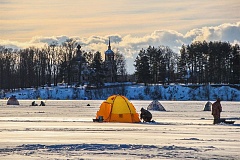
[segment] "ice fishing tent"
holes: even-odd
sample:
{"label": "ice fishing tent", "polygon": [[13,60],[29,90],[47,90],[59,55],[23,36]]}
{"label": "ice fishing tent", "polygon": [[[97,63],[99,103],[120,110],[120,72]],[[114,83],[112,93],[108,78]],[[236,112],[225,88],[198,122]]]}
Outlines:
{"label": "ice fishing tent", "polygon": [[203,111],[211,111],[211,108],[212,104],[209,100],[205,105],[203,109]]}
{"label": "ice fishing tent", "polygon": [[149,105],[147,108],[147,110],[161,111],[166,111],[164,107],[162,105],[158,100],[153,100]]}
{"label": "ice fishing tent", "polygon": [[100,106],[100,108],[98,112],[97,110],[96,118],[99,119],[99,117],[103,117],[103,121],[106,122],[122,122],[129,123],[140,122],[139,115],[136,111],[135,107],[133,105],[125,96],[119,95],[113,95],[109,97],[108,97],[106,101],[103,102]]}
{"label": "ice fishing tent", "polygon": [[15,96],[12,96],[8,99],[7,104],[8,105],[19,105],[19,102]]}

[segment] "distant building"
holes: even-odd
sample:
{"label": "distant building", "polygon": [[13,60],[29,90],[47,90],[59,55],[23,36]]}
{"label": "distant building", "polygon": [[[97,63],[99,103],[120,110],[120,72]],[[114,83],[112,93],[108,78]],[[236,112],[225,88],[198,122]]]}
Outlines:
{"label": "distant building", "polygon": [[[81,47],[79,44],[77,47],[76,53],[76,57],[74,57],[73,70],[73,82],[77,83],[75,84],[81,84],[79,85],[85,84],[89,82],[89,78],[91,71],[91,70],[89,67],[89,65],[82,54]],[[116,68],[116,62],[114,58],[115,57],[115,53],[112,51],[111,46],[110,38],[109,37],[108,48],[105,52],[105,59],[103,63],[105,79],[105,82],[116,82],[117,75],[115,74],[117,73]]]}
{"label": "distant building", "polygon": [[82,56],[81,46],[79,45],[77,46],[76,57],[74,57],[73,72],[74,76],[73,78],[73,82],[75,82],[77,84],[81,85],[88,82],[89,78],[89,72],[90,72],[88,68],[88,65],[83,55]]}
{"label": "distant building", "polygon": [[106,72],[105,70],[105,75],[106,77],[105,82],[116,82],[117,74],[116,76],[117,71],[116,67],[116,63],[115,58],[114,60],[115,55],[111,48],[110,39],[109,37],[108,50],[105,51],[105,58],[104,65]]}

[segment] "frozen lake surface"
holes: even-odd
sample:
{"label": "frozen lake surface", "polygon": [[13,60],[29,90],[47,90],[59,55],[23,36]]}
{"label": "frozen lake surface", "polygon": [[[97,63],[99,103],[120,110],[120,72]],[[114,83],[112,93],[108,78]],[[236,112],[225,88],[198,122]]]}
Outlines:
{"label": "frozen lake surface", "polygon": [[[235,120],[235,124],[229,125],[223,124],[213,125],[212,115],[210,111],[202,111],[206,101],[159,101],[168,112],[152,111],[153,119],[156,123],[100,123],[91,121],[95,117],[100,105],[104,100],[68,100],[46,100],[46,106],[30,106],[32,100],[19,100],[20,106],[6,106],[6,100],[0,100],[0,158],[5,160],[20,159],[28,160],[33,159],[134,159],[215,159],[234,160],[240,159],[240,102],[221,102],[223,109],[221,117]],[[151,101],[131,101],[134,105],[139,114],[141,107],[147,108]],[[39,105],[40,101],[36,100]]]}

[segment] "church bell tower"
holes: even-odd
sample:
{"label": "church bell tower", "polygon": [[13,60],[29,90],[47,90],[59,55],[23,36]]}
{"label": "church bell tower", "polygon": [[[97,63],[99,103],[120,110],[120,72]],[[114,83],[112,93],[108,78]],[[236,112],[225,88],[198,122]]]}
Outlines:
{"label": "church bell tower", "polygon": [[115,54],[114,53],[111,48],[110,36],[109,38],[108,45],[108,49],[109,50],[105,51],[105,60],[106,76],[107,77],[106,80],[108,82],[115,82],[116,80],[116,63],[114,59]]}

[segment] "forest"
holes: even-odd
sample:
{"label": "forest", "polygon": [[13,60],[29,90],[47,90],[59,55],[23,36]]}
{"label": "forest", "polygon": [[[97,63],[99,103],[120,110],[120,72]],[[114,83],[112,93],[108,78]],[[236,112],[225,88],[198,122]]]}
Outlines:
{"label": "forest", "polygon": [[175,53],[168,47],[164,46],[160,46],[157,48],[149,46],[147,49],[142,49],[136,58],[135,63],[136,72],[135,73],[138,78],[138,82],[141,82],[146,84],[151,83],[169,84],[172,83],[197,84],[240,84],[240,54],[239,45],[232,45],[226,42],[208,42],[204,41],[202,42],[195,42],[189,45],[182,45],[180,50],[180,54]]}
{"label": "forest", "polygon": [[[114,63],[115,67],[114,77],[114,82],[130,81],[134,81],[138,83],[151,84],[168,84],[172,83],[191,84],[240,84],[240,50],[239,45],[232,45],[227,42],[197,42],[191,44],[183,45],[180,49],[179,53],[175,53],[167,46],[149,46],[148,48],[140,50],[135,60],[135,73],[132,75],[127,75],[126,61],[123,53],[115,53]],[[106,73],[108,71],[103,59],[102,55],[99,51],[93,52],[88,52],[81,50],[81,46],[73,39],[69,39],[62,44],[51,44],[42,48],[33,47],[17,50],[0,46],[0,89],[10,89],[34,87],[38,87],[46,85],[57,85],[57,83],[65,83],[77,86],[85,84],[102,88],[107,81]],[[129,79],[128,76],[132,76],[136,77],[133,79]]]}

